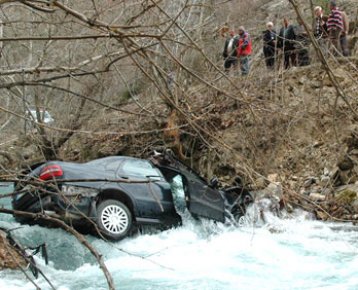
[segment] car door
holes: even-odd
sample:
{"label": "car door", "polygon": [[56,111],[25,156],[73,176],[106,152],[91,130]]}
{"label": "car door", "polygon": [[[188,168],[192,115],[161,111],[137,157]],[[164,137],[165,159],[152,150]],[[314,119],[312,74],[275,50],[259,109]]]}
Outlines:
{"label": "car door", "polygon": [[158,217],[163,214],[174,211],[175,212],[171,193],[170,186],[165,180],[160,171],[156,168],[147,160],[132,158],[126,158],[121,167],[120,171],[117,172],[118,177],[124,178],[135,181],[140,183],[122,183],[121,186],[126,192],[131,194],[135,200],[139,215],[143,217]]}
{"label": "car door", "polygon": [[224,210],[225,212],[224,203],[224,199],[219,190],[211,188],[202,178],[194,174],[189,174],[184,176],[183,177],[184,189],[186,193],[188,201],[188,208],[191,213],[195,215],[212,219],[222,222],[224,222]]}

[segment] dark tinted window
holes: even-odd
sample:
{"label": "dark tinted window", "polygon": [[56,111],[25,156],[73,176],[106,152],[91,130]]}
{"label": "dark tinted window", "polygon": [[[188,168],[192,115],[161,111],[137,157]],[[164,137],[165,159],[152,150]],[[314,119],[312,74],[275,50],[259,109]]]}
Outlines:
{"label": "dark tinted window", "polygon": [[87,163],[93,166],[97,166],[98,168],[103,167],[106,169],[104,170],[116,172],[119,168],[121,164],[124,159],[123,157],[119,157],[113,156],[114,157],[109,157],[93,160]]}
{"label": "dark tinted window", "polygon": [[124,174],[129,175],[146,178],[144,177],[152,177],[157,176],[162,177],[160,171],[156,168],[149,162],[145,160],[140,160],[134,159],[132,160],[127,160],[123,163],[123,167],[122,167]]}

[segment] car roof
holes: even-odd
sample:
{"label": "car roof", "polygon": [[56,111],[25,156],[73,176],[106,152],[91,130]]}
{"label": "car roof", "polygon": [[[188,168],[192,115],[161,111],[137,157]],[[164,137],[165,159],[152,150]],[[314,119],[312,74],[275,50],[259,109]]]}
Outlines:
{"label": "car roof", "polygon": [[141,160],[150,162],[148,160],[136,158],[135,157],[123,156],[107,156],[109,157],[105,157],[97,159],[96,159],[86,162],[86,164],[94,164],[99,163],[97,164],[105,163],[109,161],[116,161],[133,160]]}

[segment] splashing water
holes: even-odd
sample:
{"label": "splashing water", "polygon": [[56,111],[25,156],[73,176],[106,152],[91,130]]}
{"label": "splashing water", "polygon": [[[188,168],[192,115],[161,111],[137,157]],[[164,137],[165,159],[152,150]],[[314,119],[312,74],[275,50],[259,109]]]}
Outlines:
{"label": "splashing water", "polygon": [[[269,224],[281,230],[273,232],[269,227],[260,223],[247,222],[244,226],[239,228],[205,220],[195,220],[183,212],[183,226],[160,232],[155,232],[131,237],[115,243],[110,243],[91,236],[87,237],[91,244],[103,254],[106,265],[113,277],[116,289],[183,289],[187,290],[254,289],[358,289],[358,234],[357,227],[350,224],[326,223],[305,219],[305,213],[296,212],[292,219],[280,219],[273,216],[269,216]],[[50,265],[45,265],[41,258],[35,258],[41,269],[58,290],[95,290],[108,288],[105,278],[92,256],[71,236],[60,229],[49,229],[36,226],[23,226],[15,232],[16,238],[25,244],[47,243]],[[20,271],[5,270],[0,273],[0,289],[13,290],[36,289]],[[34,281],[42,289],[51,289],[44,279],[40,277]],[[9,216],[5,217],[1,216],[1,222],[18,226]],[[248,220],[253,220],[252,208],[248,212]]]}

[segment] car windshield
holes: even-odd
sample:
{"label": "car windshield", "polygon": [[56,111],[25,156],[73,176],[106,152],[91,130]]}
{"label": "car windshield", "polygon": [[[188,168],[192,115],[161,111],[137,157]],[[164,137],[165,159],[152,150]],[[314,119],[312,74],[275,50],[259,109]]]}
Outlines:
{"label": "car windshield", "polygon": [[157,168],[153,167],[151,163],[145,160],[132,159],[130,160],[126,160],[123,165],[122,169],[124,173],[130,175],[140,177],[162,177],[161,173],[160,172]]}

